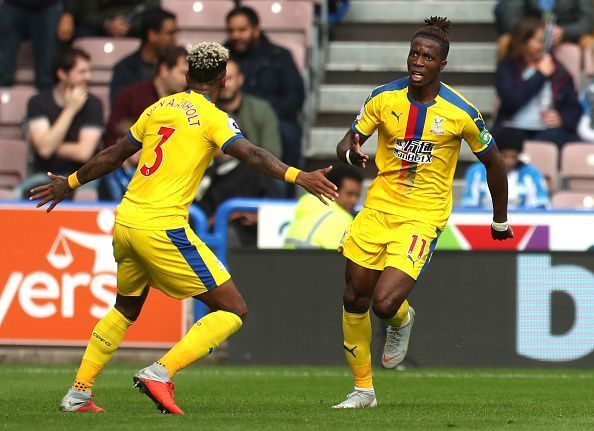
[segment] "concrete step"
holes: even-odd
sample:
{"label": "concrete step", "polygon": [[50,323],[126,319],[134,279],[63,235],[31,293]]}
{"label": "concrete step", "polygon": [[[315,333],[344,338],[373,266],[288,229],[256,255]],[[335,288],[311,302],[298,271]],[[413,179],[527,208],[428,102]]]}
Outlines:
{"label": "concrete step", "polygon": [[[346,133],[349,128],[314,127],[311,132],[311,138],[310,147],[305,149],[305,156],[312,158],[327,158],[331,159],[336,157],[336,146]],[[467,144],[462,142],[459,160],[465,162],[475,162],[476,158]],[[377,148],[377,133],[374,133],[365,143],[363,148],[367,155],[375,155]]]}
{"label": "concrete step", "polygon": [[494,17],[493,12],[496,0],[426,0],[406,1],[384,0],[352,0],[348,11],[343,20],[344,22],[359,23],[417,23],[421,25],[426,17],[433,16],[446,16],[454,23],[494,23]]}
{"label": "concrete step", "polygon": [[[410,46],[409,42],[330,42],[326,71],[361,71],[370,72],[387,71],[402,72],[407,70],[406,62]],[[452,46],[448,58],[447,71],[472,73],[474,72],[491,73],[496,70],[496,47],[494,43],[482,42],[484,43],[459,43]]]}
{"label": "concrete step", "polygon": [[[347,113],[351,112],[353,116],[357,114],[366,99],[374,88],[373,86],[347,85],[333,85],[325,84],[320,87],[318,108],[318,112]],[[493,87],[457,87],[456,89],[467,99],[477,107],[482,113],[489,114],[493,111],[496,91]]]}

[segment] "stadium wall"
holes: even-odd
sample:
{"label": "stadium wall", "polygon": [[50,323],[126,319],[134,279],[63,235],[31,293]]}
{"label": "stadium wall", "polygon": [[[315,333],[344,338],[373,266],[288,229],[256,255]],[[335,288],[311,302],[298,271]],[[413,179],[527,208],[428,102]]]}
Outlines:
{"label": "stadium wall", "polygon": [[[539,252],[438,251],[410,298],[417,313],[406,366],[430,367],[591,367],[594,357],[594,252]],[[250,310],[248,319],[241,332],[234,336],[230,344],[229,360],[236,364],[306,364],[327,365],[344,363],[341,327],[341,299],[343,287],[344,259],[336,253],[325,251],[248,251],[236,250],[230,252],[229,261],[235,281],[246,298]],[[374,359],[378,363],[383,345],[383,329],[381,321],[373,319]]]}

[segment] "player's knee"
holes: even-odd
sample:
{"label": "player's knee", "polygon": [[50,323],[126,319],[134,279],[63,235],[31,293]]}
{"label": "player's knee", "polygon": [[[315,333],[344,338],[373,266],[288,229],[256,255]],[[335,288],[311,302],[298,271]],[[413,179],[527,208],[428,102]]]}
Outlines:
{"label": "player's knee", "polygon": [[247,304],[242,300],[238,301],[232,306],[230,311],[240,317],[243,322],[247,317],[248,313]]}
{"label": "player's knee", "polygon": [[369,298],[363,297],[358,297],[351,291],[346,291],[343,295],[343,304],[346,311],[350,312],[359,313],[366,312],[369,308],[370,302]]}
{"label": "player's knee", "polygon": [[389,319],[395,315],[397,311],[399,306],[391,301],[386,299],[380,300],[374,299],[372,306],[373,311],[376,316],[381,319]]}

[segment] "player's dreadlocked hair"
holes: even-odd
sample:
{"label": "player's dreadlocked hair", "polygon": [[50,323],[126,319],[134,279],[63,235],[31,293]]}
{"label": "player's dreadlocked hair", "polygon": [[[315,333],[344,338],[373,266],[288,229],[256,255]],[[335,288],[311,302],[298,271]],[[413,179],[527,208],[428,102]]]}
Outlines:
{"label": "player's dreadlocked hair", "polygon": [[413,37],[413,40],[419,37],[429,38],[440,43],[442,55],[444,59],[447,58],[449,50],[449,40],[448,35],[451,23],[446,17],[432,17],[425,19],[425,26],[418,30]]}
{"label": "player's dreadlocked hair", "polygon": [[192,47],[188,53],[187,58],[189,65],[189,76],[192,81],[199,84],[208,84],[214,81],[225,72],[227,62],[229,58],[229,52],[226,48],[219,44],[214,42],[203,42]]}

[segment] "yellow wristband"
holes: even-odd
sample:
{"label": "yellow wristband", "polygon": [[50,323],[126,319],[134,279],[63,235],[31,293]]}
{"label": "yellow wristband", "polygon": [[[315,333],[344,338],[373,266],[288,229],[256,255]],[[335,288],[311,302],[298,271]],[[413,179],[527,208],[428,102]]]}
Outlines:
{"label": "yellow wristband", "polygon": [[289,167],[285,173],[285,177],[284,178],[286,182],[291,183],[295,183],[298,175],[301,171],[298,169],[293,167]]}
{"label": "yellow wristband", "polygon": [[77,172],[75,172],[69,176],[68,179],[68,184],[70,188],[74,190],[75,189],[81,186],[77,176]]}

